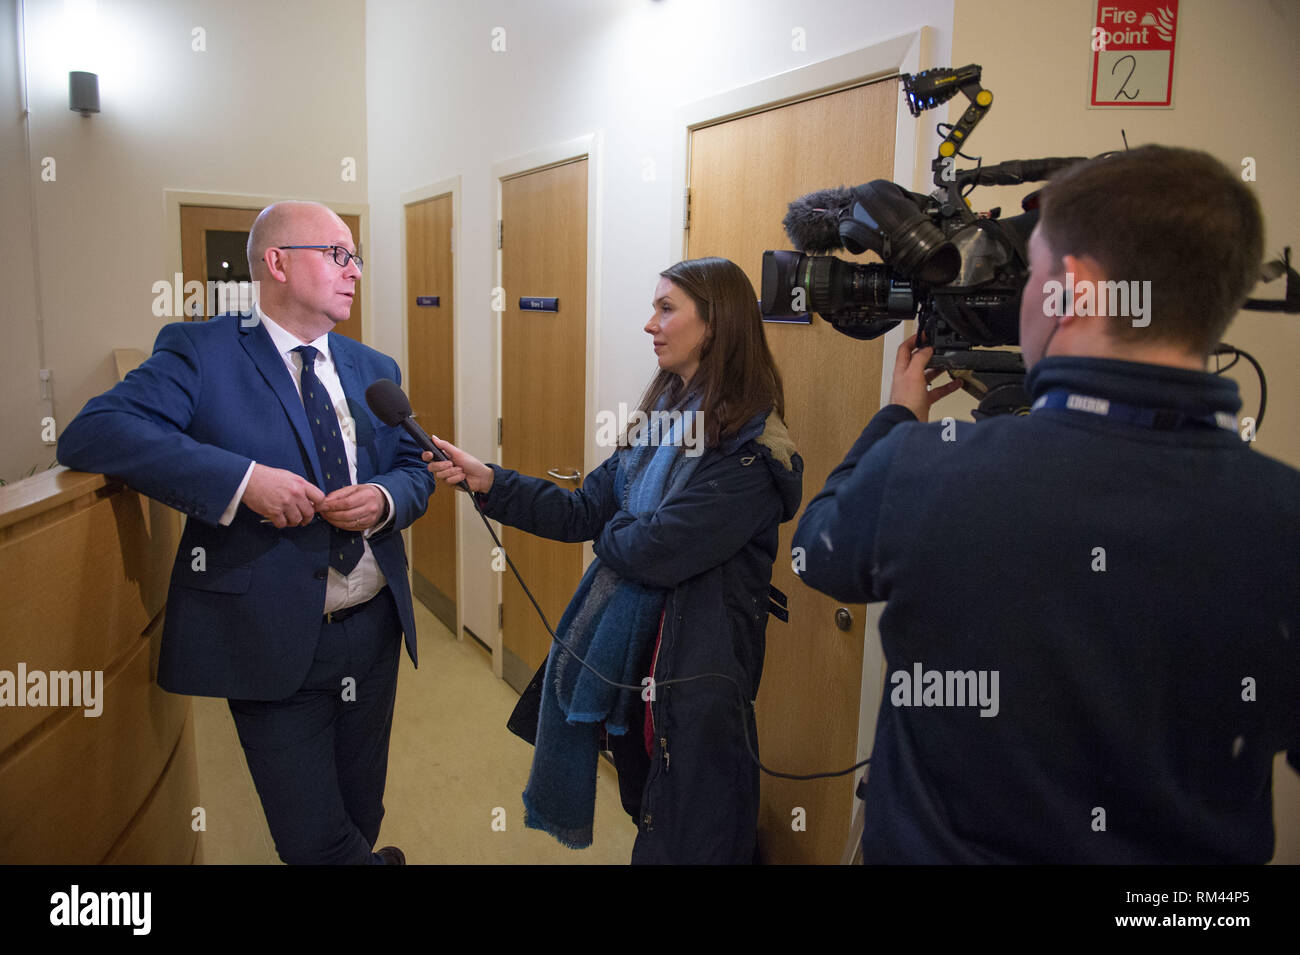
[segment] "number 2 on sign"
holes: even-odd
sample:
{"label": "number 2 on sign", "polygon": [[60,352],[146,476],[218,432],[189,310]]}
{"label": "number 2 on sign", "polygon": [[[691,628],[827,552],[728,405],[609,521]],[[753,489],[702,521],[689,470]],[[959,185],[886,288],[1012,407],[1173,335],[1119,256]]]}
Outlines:
{"label": "number 2 on sign", "polygon": [[1135,57],[1131,55],[1126,55],[1116,60],[1111,69],[1112,76],[1114,76],[1117,67],[1126,60],[1129,60],[1130,67],[1128,72],[1116,93],[1114,98],[1118,99],[1122,96],[1130,100],[1136,100],[1140,90],[1138,90],[1131,94],[1126,92],[1125,87],[1136,69],[1137,62]]}

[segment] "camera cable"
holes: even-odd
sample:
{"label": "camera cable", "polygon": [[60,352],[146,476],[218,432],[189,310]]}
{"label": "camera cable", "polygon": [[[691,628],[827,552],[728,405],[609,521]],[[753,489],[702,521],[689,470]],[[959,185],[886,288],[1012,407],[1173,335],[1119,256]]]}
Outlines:
{"label": "camera cable", "polygon": [[[790,773],[770,769],[762,763],[754,749],[750,734],[750,725],[756,726],[752,701],[747,700],[739,682],[729,675],[721,673],[704,673],[692,676],[675,678],[653,683],[654,688],[674,686],[712,677],[730,682],[736,689],[746,748],[752,760],[762,772],[774,777],[796,780],[808,780],[837,777],[851,774],[864,767],[870,762],[870,757],[842,770],[802,774]],[[622,684],[607,677],[590,664],[565,641],[557,635],[505,549],[479,505],[476,493],[471,493],[469,497],[498,549],[505,557],[507,563],[552,639],[584,667],[609,686],[641,694],[647,687]]]}

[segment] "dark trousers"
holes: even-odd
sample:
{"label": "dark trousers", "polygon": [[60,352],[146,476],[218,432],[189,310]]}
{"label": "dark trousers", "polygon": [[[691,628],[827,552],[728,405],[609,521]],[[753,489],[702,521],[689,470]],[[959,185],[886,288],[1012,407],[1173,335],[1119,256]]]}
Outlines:
{"label": "dark trousers", "polygon": [[640,825],[642,796],[648,777],[651,762],[646,752],[644,737],[644,703],[638,701],[629,720],[628,732],[623,735],[608,735],[608,743],[618,776],[621,803],[634,822]]}
{"label": "dark trousers", "polygon": [[372,851],[384,812],[383,798],[398,668],[401,626],[391,592],[386,587],[365,607],[341,622],[322,623],[314,660],[303,686],[292,697],[277,701],[227,701],[280,858],[287,864],[363,864],[378,861]]}
{"label": "dark trousers", "polygon": [[[642,797],[652,763],[646,752],[644,734],[646,704],[638,698],[629,715],[628,733],[622,735],[608,734],[608,744],[617,772],[622,806],[636,824],[640,826]],[[649,674],[653,664],[655,641],[650,641],[635,672]]]}

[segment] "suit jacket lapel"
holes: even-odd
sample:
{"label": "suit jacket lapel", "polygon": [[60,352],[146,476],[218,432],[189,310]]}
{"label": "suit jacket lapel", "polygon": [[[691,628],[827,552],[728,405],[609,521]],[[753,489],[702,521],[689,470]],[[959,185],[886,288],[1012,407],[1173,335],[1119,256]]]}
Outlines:
{"label": "suit jacket lapel", "polygon": [[276,349],[268,333],[254,317],[246,316],[240,321],[241,344],[278,399],[289,419],[312,469],[312,474],[306,476],[321,487],[323,474],[302,401],[281,356]]}
{"label": "suit jacket lapel", "polygon": [[352,420],[353,434],[356,447],[357,483],[365,483],[377,473],[374,455],[374,424],[363,394],[368,383],[364,381],[358,366],[352,341],[343,335],[332,332],[329,337],[331,352]]}

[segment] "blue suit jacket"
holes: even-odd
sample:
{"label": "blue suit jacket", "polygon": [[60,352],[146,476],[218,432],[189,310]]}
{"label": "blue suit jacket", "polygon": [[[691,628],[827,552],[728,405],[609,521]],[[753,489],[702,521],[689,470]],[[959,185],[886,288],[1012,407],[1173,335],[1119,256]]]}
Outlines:
{"label": "blue suit jacket", "polygon": [[[330,526],[319,518],[306,527],[275,528],[242,503],[229,527],[216,524],[241,483],[250,461],[294,472],[322,488],[321,473],[303,406],[291,376],[265,329],[253,315],[224,315],[205,323],[174,323],[160,330],[153,355],[111,390],[91,400],[59,437],[58,460],[69,467],[117,476],[136,489],[188,515],[171,578],[157,683],[171,692],[242,699],[279,700],[297,691],[311,666],[325,602]],[[416,661],[415,627],[405,551],[400,531],[422,515],[435,486],[416,445],[402,429],[382,424],[363,400],[366,386],[383,376],[401,382],[395,360],[343,336],[330,333],[330,347],[355,425],[358,483],[382,484],[394,500],[394,519],[368,541],[395,597],[411,660]]]}

